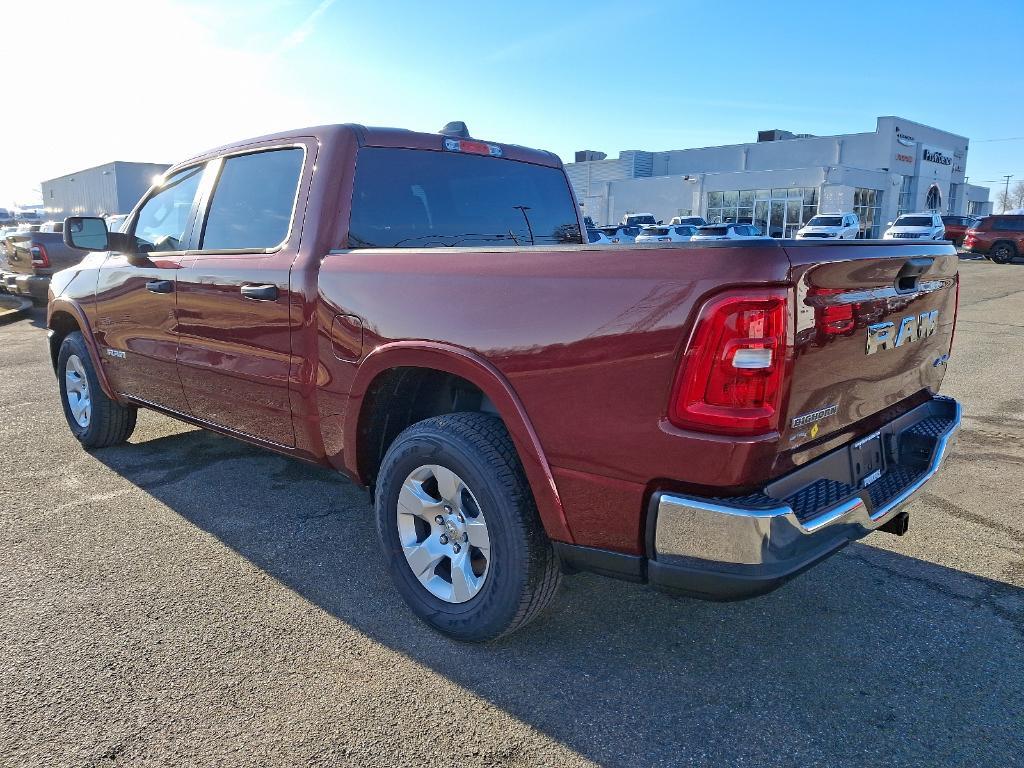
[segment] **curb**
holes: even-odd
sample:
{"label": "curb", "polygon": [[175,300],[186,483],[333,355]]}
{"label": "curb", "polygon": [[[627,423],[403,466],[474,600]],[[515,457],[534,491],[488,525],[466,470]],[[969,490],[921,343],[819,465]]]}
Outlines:
{"label": "curb", "polygon": [[31,299],[27,298],[8,295],[0,295],[0,324],[12,321],[20,317],[33,306]]}

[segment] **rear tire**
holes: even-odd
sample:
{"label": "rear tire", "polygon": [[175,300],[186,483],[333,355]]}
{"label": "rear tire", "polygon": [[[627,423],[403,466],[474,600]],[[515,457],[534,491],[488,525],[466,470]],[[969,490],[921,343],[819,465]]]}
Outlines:
{"label": "rear tire", "polygon": [[999,241],[992,246],[989,252],[989,255],[992,261],[998,264],[1006,264],[1013,260],[1017,255],[1015,246],[1012,243],[1004,241]]}
{"label": "rear tire", "polygon": [[[554,550],[541,524],[533,496],[517,454],[503,422],[494,416],[476,412],[451,414],[427,419],[404,430],[389,448],[380,469],[376,497],[377,527],[385,559],[397,590],[412,611],[432,627],[454,639],[471,642],[489,641],[514,631],[536,618],[555,596],[560,580],[560,570]],[[463,510],[469,524],[485,521],[482,531],[463,533]],[[471,556],[475,565],[467,577],[462,575]]]}
{"label": "rear tire", "polygon": [[66,420],[73,435],[85,448],[100,448],[123,443],[129,438],[135,428],[137,417],[137,407],[124,406],[108,398],[101,388],[81,332],[69,333],[63,341],[59,350],[57,370],[62,404]]}

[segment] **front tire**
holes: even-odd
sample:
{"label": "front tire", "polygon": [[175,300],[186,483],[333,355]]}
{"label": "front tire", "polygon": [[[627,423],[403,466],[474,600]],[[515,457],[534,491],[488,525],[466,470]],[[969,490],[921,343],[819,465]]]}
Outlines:
{"label": "front tire", "polygon": [[500,419],[484,413],[457,413],[427,419],[404,430],[389,448],[380,469],[376,497],[377,528],[388,569],[398,591],[414,614],[439,631],[460,641],[483,642],[511,633],[534,619],[553,599],[560,581],[560,571],[554,550],[542,527],[532,494],[509,434]]}
{"label": "front tire", "polygon": [[69,333],[63,341],[59,350],[57,368],[63,411],[72,434],[87,448],[100,448],[126,442],[136,426],[137,407],[123,406],[107,397],[101,388],[81,332]]}
{"label": "front tire", "polygon": [[998,264],[1005,264],[1010,262],[1017,255],[1015,247],[1010,242],[1001,241],[993,245],[989,252],[989,256],[992,261]]}

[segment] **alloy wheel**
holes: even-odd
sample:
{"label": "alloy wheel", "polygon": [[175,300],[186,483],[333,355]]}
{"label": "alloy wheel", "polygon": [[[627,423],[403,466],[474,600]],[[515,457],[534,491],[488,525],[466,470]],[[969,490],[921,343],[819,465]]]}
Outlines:
{"label": "alloy wheel", "polygon": [[82,361],[77,354],[72,354],[67,358],[65,366],[65,386],[67,402],[73,417],[78,425],[84,429],[88,428],[92,413],[92,403],[87,375]]}
{"label": "alloy wheel", "polygon": [[399,494],[396,513],[399,539],[408,565],[423,587],[435,597],[445,602],[456,604],[467,602],[477,595],[485,584],[490,568],[491,548],[486,520],[476,498],[463,480],[454,471],[439,465],[423,465],[411,472],[405,480]]}

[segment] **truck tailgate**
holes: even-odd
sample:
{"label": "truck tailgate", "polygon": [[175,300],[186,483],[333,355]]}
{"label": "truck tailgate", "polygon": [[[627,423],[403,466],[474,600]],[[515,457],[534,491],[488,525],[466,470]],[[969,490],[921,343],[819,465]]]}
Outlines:
{"label": "truck tailgate", "polygon": [[920,398],[936,393],[944,375],[954,327],[958,288],[958,258],[952,245],[940,242],[917,245],[892,244],[886,241],[853,241],[822,244],[786,243],[796,295],[796,315],[790,396],[780,423],[783,450],[815,443],[825,450],[833,445],[828,437],[897,404],[916,405]]}
{"label": "truck tailgate", "polygon": [[33,238],[38,233],[26,232],[18,232],[8,236],[6,250],[8,268],[10,272],[21,274],[34,274],[30,250]]}

